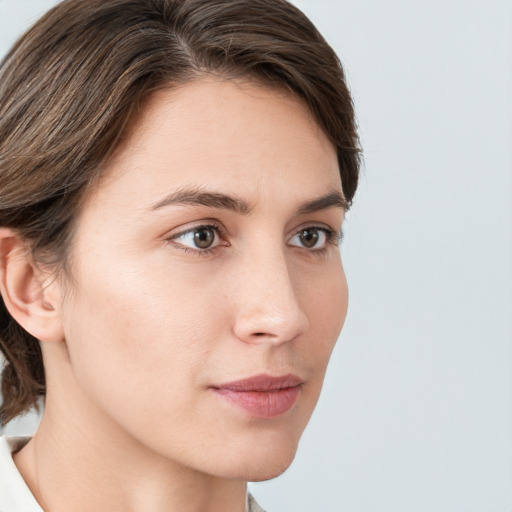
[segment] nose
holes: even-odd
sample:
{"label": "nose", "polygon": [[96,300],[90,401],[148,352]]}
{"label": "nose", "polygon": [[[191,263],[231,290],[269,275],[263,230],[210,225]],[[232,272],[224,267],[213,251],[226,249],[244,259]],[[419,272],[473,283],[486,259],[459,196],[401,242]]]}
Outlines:
{"label": "nose", "polygon": [[273,250],[250,255],[242,264],[242,270],[238,274],[235,293],[237,305],[236,315],[234,323],[234,333],[238,339],[247,343],[255,344],[268,343],[276,345],[294,340],[309,329],[309,320],[307,314],[302,308],[285,256],[281,250]]}

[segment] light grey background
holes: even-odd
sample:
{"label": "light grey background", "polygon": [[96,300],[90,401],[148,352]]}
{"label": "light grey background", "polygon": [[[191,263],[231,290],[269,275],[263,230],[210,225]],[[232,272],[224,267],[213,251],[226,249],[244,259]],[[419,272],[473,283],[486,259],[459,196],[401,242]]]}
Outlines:
{"label": "light grey background", "polygon": [[[342,250],[350,287],[349,317],[330,365],[323,394],[292,467],[279,479],[250,486],[268,512],[344,511],[349,512],[512,512],[512,2],[505,0],[392,1],[388,0],[296,0],[336,49],[344,63],[355,100],[366,163],[355,205],[346,224],[346,237]],[[17,35],[53,2],[44,0],[0,0],[0,53],[4,53]],[[35,425],[32,417],[27,423],[9,426],[8,433],[30,431]]]}

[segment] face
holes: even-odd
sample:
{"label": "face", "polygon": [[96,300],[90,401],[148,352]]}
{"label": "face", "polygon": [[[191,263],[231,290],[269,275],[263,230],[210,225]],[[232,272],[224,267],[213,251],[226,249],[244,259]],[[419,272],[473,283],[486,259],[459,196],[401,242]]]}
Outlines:
{"label": "face", "polygon": [[230,81],[204,79],[176,89],[159,91],[152,96],[123,144],[111,160],[100,183],[88,195],[79,216],[71,255],[74,289],[62,304],[62,321],[74,379],[97,410],[143,447],[186,467],[214,475],[249,480],[271,479],[291,463],[300,437],[317,402],[329,357],[344,321],[347,305],[347,287],[337,244],[344,211],[336,151],[301,102],[284,92]]}

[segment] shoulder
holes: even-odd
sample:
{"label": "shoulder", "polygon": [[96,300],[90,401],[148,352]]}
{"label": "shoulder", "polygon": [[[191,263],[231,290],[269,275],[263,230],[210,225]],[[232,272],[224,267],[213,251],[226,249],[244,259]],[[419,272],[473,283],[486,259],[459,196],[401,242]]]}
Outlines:
{"label": "shoulder", "polygon": [[19,449],[27,443],[30,438],[22,437],[0,437],[0,512],[43,512],[27,486],[14,463],[12,456],[13,452]]}

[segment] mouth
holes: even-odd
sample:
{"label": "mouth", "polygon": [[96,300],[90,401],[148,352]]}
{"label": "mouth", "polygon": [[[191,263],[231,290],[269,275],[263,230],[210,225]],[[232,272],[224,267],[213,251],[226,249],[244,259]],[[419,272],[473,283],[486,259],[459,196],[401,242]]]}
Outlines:
{"label": "mouth", "polygon": [[275,377],[267,375],[259,375],[245,379],[210,387],[220,397],[232,405],[243,410],[251,416],[256,418],[271,419],[282,415],[294,407],[299,397],[304,381],[294,374]]}

